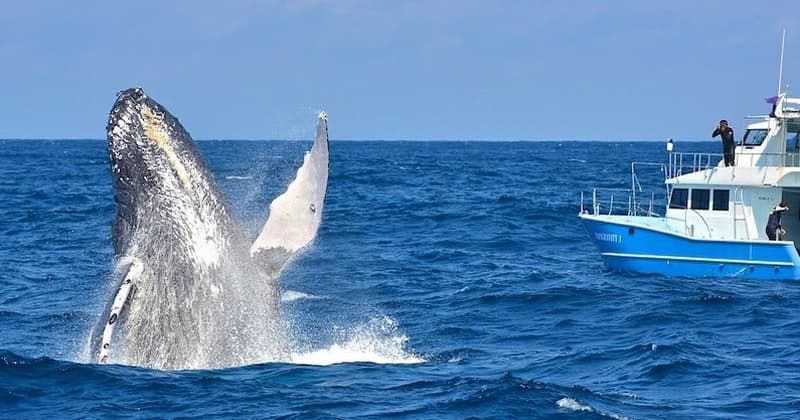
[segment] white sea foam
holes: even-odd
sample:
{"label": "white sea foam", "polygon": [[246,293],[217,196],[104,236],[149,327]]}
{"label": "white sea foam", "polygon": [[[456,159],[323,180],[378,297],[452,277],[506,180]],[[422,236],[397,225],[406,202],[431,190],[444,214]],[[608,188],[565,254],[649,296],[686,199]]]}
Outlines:
{"label": "white sea foam", "polygon": [[607,417],[617,420],[627,420],[627,417],[618,415],[611,413],[607,413],[596,410],[588,405],[582,404],[572,398],[564,397],[557,401],[556,404],[561,408],[573,411],[584,411],[599,414],[600,416]]}
{"label": "white sea foam", "polygon": [[293,302],[298,300],[321,299],[321,297],[316,296],[297,291],[287,290],[281,294],[281,302],[284,303]]}
{"label": "white sea foam", "polygon": [[464,356],[460,354],[456,355],[455,355],[448,359],[447,363],[459,363],[464,360]]}
{"label": "white sea foam", "polygon": [[226,180],[248,180],[254,178],[251,176],[244,176],[230,175],[225,177]]}
{"label": "white sea foam", "polygon": [[380,364],[414,364],[426,362],[423,358],[407,350],[408,337],[397,332],[397,322],[388,317],[382,317],[371,321],[365,325],[360,325],[346,332],[342,341],[334,343],[328,347],[304,352],[292,352],[291,357],[291,363],[314,365],[329,365],[341,363],[349,363],[366,362]]}
{"label": "white sea foam", "polygon": [[591,412],[595,411],[590,406],[581,404],[574,400],[575,399],[565,397],[557,401],[556,403],[559,407],[574,411],[587,411]]}

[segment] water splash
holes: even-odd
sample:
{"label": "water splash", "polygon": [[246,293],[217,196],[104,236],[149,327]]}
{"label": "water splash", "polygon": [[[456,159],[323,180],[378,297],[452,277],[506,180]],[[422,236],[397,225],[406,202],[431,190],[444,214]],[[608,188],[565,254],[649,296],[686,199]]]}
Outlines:
{"label": "water splash", "polygon": [[366,362],[380,364],[414,364],[426,362],[423,358],[407,349],[408,337],[398,332],[397,321],[387,316],[372,318],[367,324],[358,325],[342,332],[336,342],[324,348],[302,352],[292,352],[290,362],[299,364],[316,365],[328,365],[342,363],[349,363]]}
{"label": "water splash", "polygon": [[307,294],[302,292],[291,290],[287,290],[281,294],[281,303],[288,303],[297,301],[302,300],[306,300],[321,299],[323,298],[313,295]]}

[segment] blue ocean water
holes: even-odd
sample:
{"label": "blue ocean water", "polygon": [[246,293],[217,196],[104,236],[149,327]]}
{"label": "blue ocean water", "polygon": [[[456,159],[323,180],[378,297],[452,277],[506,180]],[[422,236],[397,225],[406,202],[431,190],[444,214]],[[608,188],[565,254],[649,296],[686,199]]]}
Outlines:
{"label": "blue ocean water", "polygon": [[[332,142],[330,181],[323,222],[315,243],[280,277],[284,310],[291,327],[294,361],[210,370],[164,372],[125,366],[88,364],[85,342],[114,290],[110,229],[114,208],[105,144],[101,141],[4,141],[0,146],[0,418],[165,417],[352,417],[463,418],[467,417],[580,418],[794,418],[800,416],[800,283],[747,281],[718,278],[692,279],[608,272],[578,220],[579,193],[594,186],[627,187],[631,160],[664,161],[662,143],[564,142]],[[267,204],[289,184],[310,142],[205,141],[198,144],[231,207],[254,236],[264,221]],[[678,144],[678,150],[719,152],[717,143]],[[644,176],[644,181],[658,184],[659,173]]]}

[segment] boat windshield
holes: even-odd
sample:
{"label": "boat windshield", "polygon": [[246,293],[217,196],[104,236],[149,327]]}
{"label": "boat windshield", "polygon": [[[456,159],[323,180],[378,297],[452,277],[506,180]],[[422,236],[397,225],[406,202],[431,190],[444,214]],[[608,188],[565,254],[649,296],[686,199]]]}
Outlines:
{"label": "boat windshield", "polygon": [[788,124],[787,130],[786,141],[786,148],[787,152],[791,152],[795,153],[800,151],[800,123],[796,122]]}
{"label": "boat windshield", "polygon": [[796,132],[788,132],[786,139],[787,140],[786,147],[787,152],[796,152],[800,151],[800,131]]}
{"label": "boat windshield", "polygon": [[748,146],[754,146],[761,145],[766,137],[768,132],[768,129],[748,129],[745,134],[742,144]]}

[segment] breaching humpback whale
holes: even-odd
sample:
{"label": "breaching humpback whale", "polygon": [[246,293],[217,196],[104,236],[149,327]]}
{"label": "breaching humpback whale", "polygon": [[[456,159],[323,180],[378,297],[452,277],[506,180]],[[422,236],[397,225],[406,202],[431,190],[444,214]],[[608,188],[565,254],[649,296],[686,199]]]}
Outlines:
{"label": "breaching humpback whale", "polygon": [[116,273],[121,282],[93,335],[91,355],[99,363],[121,363],[160,369],[213,368],[284,359],[288,352],[285,345],[276,278],[285,264],[315,237],[321,219],[328,178],[328,145],[327,118],[324,112],[319,115],[314,143],[286,192],[272,202],[267,223],[255,242],[251,245],[233,217],[189,135],[176,118],[139,88],[119,92],[110,114],[107,129],[107,145],[111,165],[116,212],[112,232],[116,261]]}

